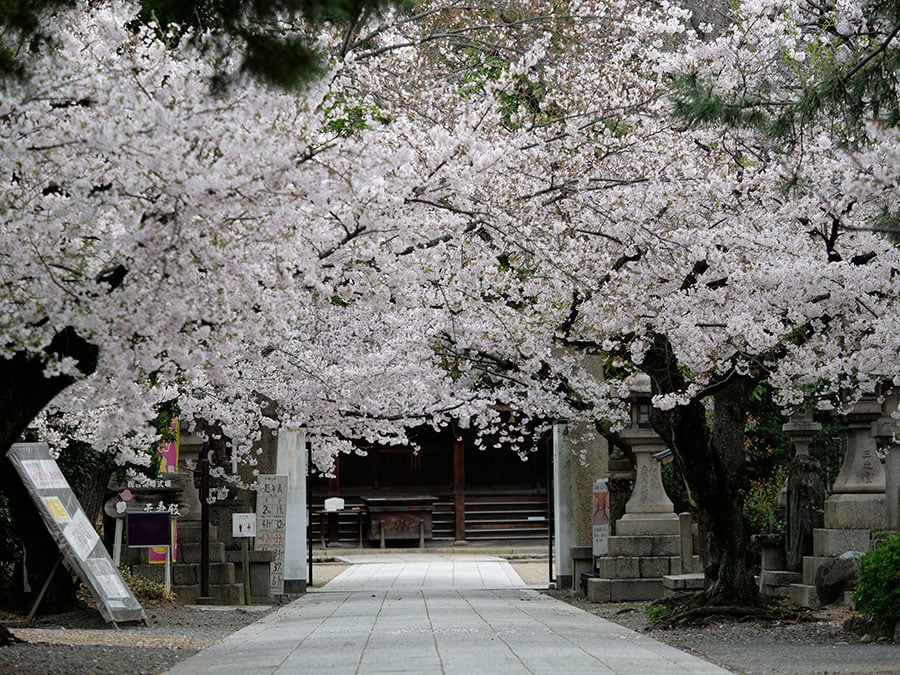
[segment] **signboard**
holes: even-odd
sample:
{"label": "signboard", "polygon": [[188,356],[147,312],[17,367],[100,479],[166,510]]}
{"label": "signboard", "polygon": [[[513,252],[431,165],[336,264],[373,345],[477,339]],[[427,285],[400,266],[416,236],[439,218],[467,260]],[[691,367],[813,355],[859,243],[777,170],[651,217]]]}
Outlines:
{"label": "signboard", "polygon": [[593,487],[592,547],[592,554],[599,557],[608,555],[610,531],[610,504],[609,481],[608,477],[595,480]]}
{"label": "signboard", "polygon": [[273,595],[282,595],[284,591],[285,529],[287,509],[288,476],[284,475],[258,475],[257,505],[258,527],[255,549],[275,552],[270,567],[270,588]]}
{"label": "signboard", "polygon": [[256,523],[256,513],[232,513],[232,536],[236,538],[244,538],[255,537],[257,528]]}
{"label": "signboard", "polygon": [[125,583],[90,521],[85,514],[45,443],[17,443],[9,450],[8,455],[39,511],[52,537],[71,568],[76,571],[91,593],[103,618],[108,622],[147,620],[143,609]]}
{"label": "signboard", "polygon": [[[162,442],[158,449],[160,473],[171,474],[177,472],[179,444],[179,425],[177,420],[173,420],[170,424],[170,430],[174,440]],[[172,563],[177,562],[177,520],[173,518],[171,526],[171,541],[164,547],[151,547],[148,553],[148,564],[165,564],[170,558]],[[174,505],[169,503],[166,508],[170,508]],[[181,513],[174,513],[175,516]]]}
{"label": "signboard", "polygon": [[129,547],[168,547],[172,544],[171,515],[167,512],[133,512],[126,515],[127,520],[128,542]]}

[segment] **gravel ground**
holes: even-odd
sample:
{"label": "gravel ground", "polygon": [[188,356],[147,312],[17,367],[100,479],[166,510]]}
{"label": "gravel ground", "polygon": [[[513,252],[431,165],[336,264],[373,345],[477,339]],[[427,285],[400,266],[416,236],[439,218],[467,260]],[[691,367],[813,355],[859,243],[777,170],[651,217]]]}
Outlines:
{"label": "gravel ground", "polygon": [[[272,611],[274,607],[258,606],[243,608],[198,607],[144,603],[150,626],[126,625],[117,630],[106,625],[96,610],[88,607],[62,615],[38,617],[34,625],[26,628],[22,617],[0,614],[0,623],[7,625],[21,642],[0,648],[0,671],[40,675],[112,674],[125,672],[141,675],[161,674],[182,660]],[[550,595],[599,616],[706,659],[738,673],[756,674],[819,673],[900,673],[900,644],[861,644],[859,637],[844,629],[844,621],[854,614],[843,608],[816,611],[816,621],[768,625],[751,622],[720,621],[701,628],[651,629],[646,618],[647,603],[594,604],[567,592],[545,591]],[[547,561],[510,561],[527,585],[538,586],[547,584]],[[314,569],[315,587],[320,587],[349,566],[337,563],[317,563]]]}
{"label": "gravel ground", "polygon": [[545,591],[550,595],[610,621],[614,622],[717,664],[734,672],[748,675],[785,674],[865,673],[870,675],[900,673],[900,644],[861,643],[861,636],[845,629],[844,622],[857,614],[844,607],[828,607],[812,612],[810,621],[765,623],[751,621],[715,620],[702,627],[654,629],[649,626],[646,610],[650,603],[644,602],[596,604],[569,592]]}

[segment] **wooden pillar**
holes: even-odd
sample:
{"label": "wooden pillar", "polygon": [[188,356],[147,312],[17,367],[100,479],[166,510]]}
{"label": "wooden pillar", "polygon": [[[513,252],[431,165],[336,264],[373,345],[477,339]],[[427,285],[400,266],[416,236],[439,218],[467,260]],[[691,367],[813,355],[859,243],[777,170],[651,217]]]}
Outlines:
{"label": "wooden pillar", "polygon": [[466,534],[465,527],[465,445],[461,430],[455,430],[453,445],[453,476],[454,498],[455,528],[455,541],[465,541]]}

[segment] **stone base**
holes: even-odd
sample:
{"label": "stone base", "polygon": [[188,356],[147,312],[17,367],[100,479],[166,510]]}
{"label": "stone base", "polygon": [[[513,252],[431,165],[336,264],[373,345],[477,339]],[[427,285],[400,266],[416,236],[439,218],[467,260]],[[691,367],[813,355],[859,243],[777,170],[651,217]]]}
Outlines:
{"label": "stone base", "polygon": [[764,570],[760,576],[760,592],[766,596],[771,597],[790,598],[790,585],[802,583],[802,574],[798,572],[791,572],[783,570]]}
{"label": "stone base", "polygon": [[[200,584],[200,564],[189,564],[177,563],[172,566],[172,585],[176,586],[196,584]],[[235,584],[235,570],[234,565],[227,563],[212,563],[209,567],[209,584]],[[132,567],[132,574],[143,579],[159,583],[165,583],[165,564],[147,565],[136,565]]]}
{"label": "stone base", "polygon": [[679,534],[669,535],[623,536],[619,535],[609,537],[609,557],[628,556],[646,557],[651,556],[678,556],[680,552],[680,538]]}
{"label": "stone base", "polygon": [[[275,554],[271,551],[248,551],[250,574],[251,597],[268,603],[272,599],[270,566]],[[235,567],[235,578],[243,582],[243,555],[241,551],[228,551],[228,557]]]}
{"label": "stone base", "polygon": [[827,529],[860,529],[867,530],[875,528],[881,528],[885,527],[886,511],[885,493],[863,494],[856,493],[832,494],[825,502],[824,522]]}
{"label": "stone base", "polygon": [[[597,573],[602,578],[626,578],[659,577],[683,573],[680,556],[651,556],[647,557],[631,556],[619,556],[617,557],[602,557],[597,559]],[[694,570],[699,566],[699,556],[693,556]]]}
{"label": "stone base", "polygon": [[799,584],[792,584],[789,588],[789,595],[792,602],[801,607],[814,609],[819,608],[821,604],[819,601],[815,585]]}
{"label": "stone base", "polygon": [[813,557],[838,557],[844,553],[850,551],[866,552],[872,549],[871,534],[870,529],[827,529],[823,528],[813,530]]}
{"label": "stone base", "polygon": [[301,595],[307,592],[307,582],[304,578],[299,580],[293,579],[284,579],[284,595]]}
{"label": "stone base", "polygon": [[624,536],[669,535],[680,533],[680,521],[676,514],[671,512],[657,514],[651,513],[625,514],[615,522],[616,535]]}
{"label": "stone base", "polygon": [[576,592],[581,592],[581,574],[584,572],[594,573],[594,559],[592,551],[592,547],[585,547],[579,546],[570,548],[573,564],[572,584],[571,589]]}
{"label": "stone base", "polygon": [[[212,600],[211,604],[218,605],[244,605],[243,588],[243,583],[237,583],[233,584],[210,584],[209,589],[209,596]],[[187,586],[173,586],[172,590],[181,604],[197,604],[197,600],[200,596],[200,588],[197,584]]]}
{"label": "stone base", "polygon": [[[202,546],[198,543],[179,543],[177,550],[177,558],[179,563],[201,563]],[[226,562],[226,551],[224,543],[211,541],[209,544],[209,559],[211,563]]]}
{"label": "stone base", "polygon": [[663,578],[627,579],[614,579],[592,578],[587,580],[587,598],[592,602],[613,602],[647,600],[655,600],[664,596]]}
{"label": "stone base", "polygon": [[690,573],[686,574],[668,575],[663,577],[663,585],[666,597],[674,597],[703,590],[705,586],[705,575],[702,573]]}

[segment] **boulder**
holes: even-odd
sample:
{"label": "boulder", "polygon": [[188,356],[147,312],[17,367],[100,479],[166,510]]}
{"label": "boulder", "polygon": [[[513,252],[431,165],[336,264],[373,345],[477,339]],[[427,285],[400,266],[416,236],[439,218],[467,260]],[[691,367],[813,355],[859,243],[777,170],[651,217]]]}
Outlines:
{"label": "boulder", "polygon": [[825,562],[817,569],[815,577],[815,584],[820,602],[824,604],[830,604],[842,598],[844,591],[852,589],[855,584],[859,568],[858,559],[862,554],[858,552],[848,552],[839,557]]}

